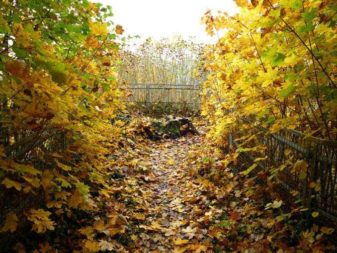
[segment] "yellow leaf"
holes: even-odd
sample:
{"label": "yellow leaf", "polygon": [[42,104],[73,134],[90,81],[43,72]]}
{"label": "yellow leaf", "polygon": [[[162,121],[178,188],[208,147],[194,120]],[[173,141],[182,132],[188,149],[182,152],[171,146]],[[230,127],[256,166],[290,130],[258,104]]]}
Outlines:
{"label": "yellow leaf", "polygon": [[271,206],[272,208],[276,209],[280,207],[281,207],[281,206],[283,203],[283,201],[281,200],[278,201],[277,200],[273,201],[273,202]]}
{"label": "yellow leaf", "polygon": [[133,217],[134,216],[137,220],[145,220],[145,215],[142,213],[134,213]]}
{"label": "yellow leaf", "polygon": [[194,252],[196,253],[205,252],[207,251],[208,247],[204,245],[200,244],[195,244],[191,245],[189,249]]}
{"label": "yellow leaf", "polygon": [[294,165],[294,170],[297,172],[299,172],[299,177],[301,180],[305,179],[307,175],[307,171],[308,165],[306,162],[307,161],[302,160],[298,160]]}
{"label": "yellow leaf", "polygon": [[77,208],[80,204],[84,202],[83,196],[81,194],[78,190],[74,190],[76,191],[73,193],[69,199],[68,203],[70,207]]}
{"label": "yellow leaf", "polygon": [[131,236],[132,241],[137,241],[138,240],[138,236],[133,234]]}
{"label": "yellow leaf", "polygon": [[21,172],[25,174],[36,175],[41,174],[41,171],[37,170],[37,169],[30,165],[19,165],[19,168],[18,166],[17,171]]}
{"label": "yellow leaf", "polygon": [[142,225],[138,226],[147,230],[150,230],[157,231],[162,229],[161,225],[156,221],[154,221],[150,226],[144,225]]}
{"label": "yellow leaf", "polygon": [[161,230],[162,229],[161,225],[157,222],[155,221],[154,223],[153,221],[150,227],[154,230]]}
{"label": "yellow leaf", "polygon": [[333,233],[335,229],[333,228],[325,227],[321,227],[320,231],[325,234],[328,234],[329,235]]}
{"label": "yellow leaf", "polygon": [[113,252],[114,248],[114,244],[105,240],[102,240],[99,242],[100,250],[103,251]]}
{"label": "yellow leaf", "polygon": [[246,0],[235,0],[236,4],[240,7],[247,7],[248,5],[248,1]]}
{"label": "yellow leaf", "polygon": [[312,212],[311,216],[312,214],[312,218],[313,216],[315,218],[319,216],[319,212]]}
{"label": "yellow leaf", "polygon": [[46,170],[43,172],[43,176],[41,178],[41,184],[42,186],[45,190],[51,187],[56,184],[53,181],[54,176],[52,172],[50,170]]}
{"label": "yellow leaf", "polygon": [[78,230],[82,235],[84,235],[89,238],[93,236],[94,234],[94,228],[90,226],[85,226],[87,227],[83,227]]}
{"label": "yellow leaf", "polygon": [[125,229],[125,227],[123,226],[119,226],[121,227],[115,227],[109,228],[106,230],[106,234],[110,235],[111,236],[115,236],[113,235],[124,233]]}
{"label": "yellow leaf", "polygon": [[108,34],[108,29],[106,24],[98,22],[94,22],[96,23],[90,23],[89,26],[93,35],[100,36],[104,36]]}
{"label": "yellow leaf", "polygon": [[178,246],[180,245],[184,245],[188,243],[189,241],[190,240],[178,238],[174,240],[174,244]]}
{"label": "yellow leaf", "polygon": [[40,187],[40,179],[35,177],[33,177],[23,176],[23,180],[24,179],[28,182],[34,187],[36,188]]}
{"label": "yellow leaf", "polygon": [[98,242],[91,240],[86,240],[84,244],[84,247],[90,252],[98,252],[100,249],[101,248]]}
{"label": "yellow leaf", "polygon": [[5,178],[2,182],[3,185],[5,185],[5,187],[9,189],[10,188],[14,188],[18,191],[20,191],[22,189],[22,185],[18,182],[15,181],[8,178]]}
{"label": "yellow leaf", "polygon": [[167,164],[172,166],[176,163],[175,162],[171,157],[169,160],[168,158]]}
{"label": "yellow leaf", "polygon": [[306,171],[307,167],[308,169],[308,164],[303,160],[298,160],[294,165],[294,170],[298,172],[302,171]]}
{"label": "yellow leaf", "polygon": [[104,222],[105,221],[99,220],[95,222],[93,226],[98,232],[103,232],[101,231],[105,230],[106,226]]}
{"label": "yellow leaf", "polygon": [[182,246],[184,247],[177,246],[174,250],[173,252],[176,253],[182,253],[186,252],[189,248],[188,244],[187,246]]}
{"label": "yellow leaf", "polygon": [[49,215],[50,217],[51,213],[42,209],[31,209],[28,215],[27,214],[27,219],[33,223],[33,225],[32,229],[38,233],[43,233],[47,231],[48,230],[54,230],[54,225],[55,225],[54,221],[50,220]]}
{"label": "yellow leaf", "polygon": [[99,40],[94,36],[89,36],[86,40],[85,46],[88,48],[99,48],[100,46]]}
{"label": "yellow leaf", "polygon": [[12,232],[16,231],[18,223],[18,219],[15,213],[11,212],[7,214],[4,225],[3,226],[0,230],[0,232]]}
{"label": "yellow leaf", "polygon": [[57,162],[57,164],[61,169],[65,171],[69,171],[73,169],[71,167],[60,162]]}

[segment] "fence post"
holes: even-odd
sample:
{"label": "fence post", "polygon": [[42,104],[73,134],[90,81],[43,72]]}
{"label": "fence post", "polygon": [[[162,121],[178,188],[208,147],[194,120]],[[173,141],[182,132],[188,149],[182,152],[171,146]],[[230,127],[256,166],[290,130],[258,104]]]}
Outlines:
{"label": "fence post", "polygon": [[[316,192],[312,189],[310,187],[310,183],[313,182],[317,183],[318,165],[318,158],[317,160],[318,154],[318,144],[316,143],[315,142],[313,147],[310,147],[307,160],[310,161],[309,165],[310,170],[308,171],[309,177],[309,182],[306,183],[309,185],[309,187],[307,186],[308,204],[307,202],[309,210],[312,209],[317,208],[316,197],[317,199],[317,192]],[[315,196],[312,195],[315,194]],[[312,159],[311,157],[312,155]]]}
{"label": "fence post", "polygon": [[146,108],[149,108],[150,103],[149,99],[150,101],[150,89],[149,84],[146,84],[146,95],[145,100]]}

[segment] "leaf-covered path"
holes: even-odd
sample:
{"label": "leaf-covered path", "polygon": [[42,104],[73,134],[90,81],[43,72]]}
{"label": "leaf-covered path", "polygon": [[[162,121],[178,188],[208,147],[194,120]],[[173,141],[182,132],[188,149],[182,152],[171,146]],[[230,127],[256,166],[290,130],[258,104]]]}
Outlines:
{"label": "leaf-covered path", "polygon": [[139,252],[184,252],[188,251],[197,252],[205,252],[211,248],[211,239],[207,236],[208,232],[203,224],[207,218],[212,216],[212,213],[217,211],[204,193],[205,189],[201,182],[199,182],[192,178],[188,165],[188,156],[192,146],[200,145],[203,138],[202,136],[195,136],[174,140],[156,143],[156,142],[151,143],[148,155],[144,157],[142,162],[148,165],[151,171],[148,176],[144,178],[145,182],[140,190],[143,193],[146,218],[140,215],[139,219],[144,221],[139,224],[139,234],[133,235],[133,239],[136,243]]}
{"label": "leaf-covered path", "polygon": [[[299,249],[303,252],[329,252],[325,250],[336,249],[323,236],[334,232],[333,228],[305,225],[306,221],[300,208],[293,209],[292,213],[287,213],[285,205],[271,185],[265,183],[265,171],[255,177],[248,177],[243,173],[239,173],[241,164],[232,153],[225,152],[211,143],[205,135],[207,127],[204,123],[198,122],[198,129],[201,135],[189,135],[175,140],[147,141],[139,143],[139,148],[127,153],[133,157],[132,163],[135,164],[136,174],[126,180],[127,192],[132,193],[132,203],[128,204],[128,229],[127,252],[137,252],[135,253],[158,252],[189,253],[196,252],[215,253],[232,252],[295,252]],[[144,122],[133,129],[140,129]]]}

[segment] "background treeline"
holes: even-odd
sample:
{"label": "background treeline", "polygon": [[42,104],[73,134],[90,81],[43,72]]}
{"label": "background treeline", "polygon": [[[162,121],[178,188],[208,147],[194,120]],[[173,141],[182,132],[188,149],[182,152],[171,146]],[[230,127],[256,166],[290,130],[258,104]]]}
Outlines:
{"label": "background treeline", "polygon": [[201,77],[197,75],[196,69],[200,66],[200,60],[202,56],[203,45],[181,37],[173,37],[175,38],[156,40],[149,38],[144,41],[132,43],[132,40],[127,43],[122,48],[120,52],[121,58],[121,65],[118,72],[122,83],[127,84],[157,84],[196,85],[200,83]]}

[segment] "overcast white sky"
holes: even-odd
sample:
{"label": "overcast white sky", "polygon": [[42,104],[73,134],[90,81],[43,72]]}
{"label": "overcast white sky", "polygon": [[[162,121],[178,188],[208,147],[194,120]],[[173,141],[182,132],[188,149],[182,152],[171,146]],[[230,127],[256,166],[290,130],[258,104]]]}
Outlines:
{"label": "overcast white sky", "polygon": [[115,24],[120,24],[124,27],[126,35],[139,35],[142,37],[155,37],[153,38],[170,37],[176,35],[182,35],[186,37],[192,36],[196,37],[198,42],[209,42],[214,41],[209,37],[208,37],[200,21],[203,14],[209,9],[214,11],[223,10],[233,14],[237,8],[233,0],[95,0],[98,2],[112,6],[114,14],[114,19]]}

